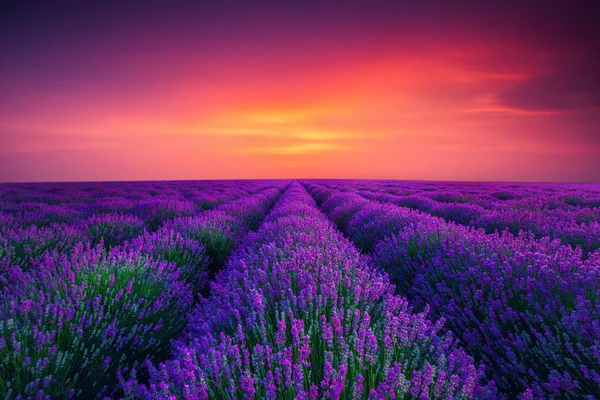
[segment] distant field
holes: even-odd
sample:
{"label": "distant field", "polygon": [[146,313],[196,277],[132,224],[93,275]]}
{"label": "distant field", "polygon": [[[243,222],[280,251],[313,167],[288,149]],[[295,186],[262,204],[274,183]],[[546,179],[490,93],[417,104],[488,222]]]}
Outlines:
{"label": "distant field", "polygon": [[126,398],[131,399],[425,399],[600,399],[600,184],[536,184],[334,180],[211,181],[12,184],[0,185],[0,399]]}

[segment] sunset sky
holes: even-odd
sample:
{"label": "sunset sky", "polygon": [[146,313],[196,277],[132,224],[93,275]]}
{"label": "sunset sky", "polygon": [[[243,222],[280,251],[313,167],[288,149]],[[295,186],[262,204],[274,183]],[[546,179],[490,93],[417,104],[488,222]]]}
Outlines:
{"label": "sunset sky", "polygon": [[548,1],[335,1],[206,1],[191,2],[121,1],[91,2],[21,2],[0,11],[0,181],[64,181],[275,178],[348,178],[503,181],[600,181],[600,15],[580,6]]}

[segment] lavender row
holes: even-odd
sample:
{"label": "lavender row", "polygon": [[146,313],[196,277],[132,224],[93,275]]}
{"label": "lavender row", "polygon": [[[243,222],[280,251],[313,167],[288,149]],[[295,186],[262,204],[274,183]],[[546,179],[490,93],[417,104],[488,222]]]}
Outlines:
{"label": "lavender row", "polygon": [[182,271],[188,282],[192,285],[195,296],[204,290],[211,274],[220,270],[233,249],[242,239],[248,231],[257,229],[268,211],[281,193],[280,189],[270,188],[259,193],[222,204],[213,210],[209,210],[192,217],[182,217],[169,222],[156,232],[147,232],[131,241],[124,243],[122,247],[133,250],[139,250],[158,260],[164,260],[175,263]]}
{"label": "lavender row", "polygon": [[28,211],[27,206],[32,206],[93,203],[94,208],[100,209],[104,206],[111,208],[109,212],[115,211],[111,207],[117,207],[123,203],[112,204],[114,200],[118,200],[132,202],[129,211],[139,202],[162,199],[189,200],[205,208],[211,208],[231,198],[237,194],[251,194],[273,186],[281,187],[286,185],[286,181],[197,181],[111,182],[59,183],[5,184],[0,184],[0,203],[2,207],[14,211]]}
{"label": "lavender row", "polygon": [[194,217],[180,218],[154,232],[147,232],[114,248],[77,243],[68,251],[56,248],[30,260],[31,268],[24,269],[17,265],[8,264],[5,273],[0,275],[0,397],[8,399],[47,398],[92,398],[110,394],[115,388],[117,372],[124,373],[150,359],[164,357],[169,353],[171,340],[177,337],[185,326],[194,302],[195,293],[201,290],[206,282],[209,267],[216,264],[210,257],[225,258],[233,246],[249,228],[253,230],[280,194],[279,190],[273,188],[223,205]]}
{"label": "lavender row", "polygon": [[306,185],[321,204],[321,208],[361,249],[373,253],[374,262],[389,273],[399,292],[405,294],[417,309],[430,308],[433,316],[446,319],[448,328],[460,338],[462,344],[477,360],[481,360],[501,392],[511,398],[598,398],[600,394],[600,308],[598,303],[600,290],[600,252],[593,253],[585,262],[578,252],[555,241],[534,239],[531,235],[490,234],[458,225],[412,210],[366,200],[357,194],[337,192],[313,185]]}
{"label": "lavender row", "polygon": [[451,335],[440,333],[442,322],[431,323],[424,313],[414,314],[404,298],[395,295],[386,275],[378,272],[331,224],[317,209],[312,199],[300,185],[294,183],[282,196],[256,233],[251,233],[243,245],[232,254],[223,270],[211,284],[212,296],[197,306],[183,335],[175,342],[175,359],[156,365],[146,363],[151,377],[149,386],[141,384],[132,376],[122,378],[128,398],[165,399],[239,398],[246,399],[435,398],[477,398],[494,397],[494,386],[482,386],[483,373],[457,345]]}
{"label": "lavender row", "polygon": [[259,192],[272,187],[283,189],[287,183],[283,181],[233,181],[221,182],[202,181],[198,182],[145,182],[58,184],[10,184],[0,185],[0,218],[3,227],[27,228],[33,225],[40,227],[63,223],[70,224],[100,215],[126,215],[137,218],[148,231],[156,230],[166,221],[179,217],[195,215],[203,210],[212,209],[231,200]]}
{"label": "lavender row", "polygon": [[426,200],[442,203],[476,204],[486,209],[520,208],[574,211],[583,208],[600,208],[600,185],[596,183],[500,183],[458,182],[381,181],[362,181],[358,180],[326,181],[316,181],[333,189],[342,190],[350,188],[356,191],[368,191],[388,194],[400,197],[409,197],[413,196]]}
{"label": "lavender row", "polygon": [[485,229],[487,233],[500,232],[506,230],[515,235],[522,231],[531,231],[539,238],[547,237],[559,239],[562,243],[581,248],[585,256],[590,253],[600,248],[600,209],[595,209],[580,208],[574,211],[537,209],[532,209],[526,205],[521,204],[516,208],[493,209],[487,210],[477,204],[449,203],[436,202],[420,196],[400,197],[391,195],[369,194],[363,193],[364,197],[376,200],[387,202],[400,206],[410,207],[463,225],[476,227]]}
{"label": "lavender row", "polygon": [[516,235],[522,230],[533,232],[538,238],[545,237],[560,239],[562,243],[581,248],[585,256],[600,248],[600,186],[591,184],[517,185],[495,184],[434,184],[373,181],[366,183],[358,182],[354,184],[343,182],[324,182],[329,187],[344,191],[352,191],[366,198],[419,210],[460,224],[482,228],[489,233],[506,230]]}
{"label": "lavender row", "polygon": [[[178,207],[182,204],[173,199],[164,200],[157,199],[134,207],[129,215],[123,211],[97,214],[84,218],[79,214],[70,215],[69,222],[57,223],[39,227],[34,224],[29,225],[17,219],[12,220],[0,226],[0,276],[10,263],[17,264],[24,268],[28,268],[33,260],[39,257],[46,251],[57,250],[63,253],[69,253],[77,242],[89,243],[92,248],[101,243],[108,249],[115,247],[143,235],[145,231],[152,232],[162,226],[173,227],[174,221],[179,221],[185,217],[195,218],[204,212],[194,208]],[[232,199],[242,199],[248,196],[247,192],[241,192],[232,183],[230,192],[224,192],[222,196]],[[254,188],[261,188],[257,193],[282,189],[281,182],[274,182],[270,185],[263,181],[260,186],[255,184]],[[228,204],[236,204],[234,200],[218,205],[215,210],[227,210]],[[44,209],[45,215],[55,215],[53,209]],[[98,211],[94,204],[90,203],[88,209]],[[137,210],[145,209],[145,215],[134,213]],[[169,204],[173,207],[165,208]],[[219,220],[224,218],[214,217]],[[231,209],[233,213],[237,210]]]}

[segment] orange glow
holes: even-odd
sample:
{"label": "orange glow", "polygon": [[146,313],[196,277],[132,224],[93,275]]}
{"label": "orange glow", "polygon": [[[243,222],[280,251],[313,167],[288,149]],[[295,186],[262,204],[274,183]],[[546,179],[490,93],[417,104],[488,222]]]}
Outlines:
{"label": "orange glow", "polygon": [[[13,90],[12,109],[0,111],[0,180],[84,180],[269,178],[362,178],[464,180],[575,180],[599,176],[579,173],[600,166],[593,155],[600,155],[600,142],[583,133],[580,142],[569,138],[574,125],[582,132],[591,132],[599,127],[596,118],[585,119],[585,112],[520,107],[503,99],[504,94],[549,72],[557,54],[527,41],[491,39],[482,42],[463,40],[467,35],[456,35],[444,42],[445,34],[437,32],[403,41],[392,37],[347,43],[291,45],[265,37],[250,46],[235,46],[235,39],[223,39],[221,45],[196,49],[195,45],[176,44],[158,55],[148,50],[126,52],[104,65],[101,56],[91,61],[91,79],[42,80],[28,83]],[[158,41],[157,47],[170,45]]]}

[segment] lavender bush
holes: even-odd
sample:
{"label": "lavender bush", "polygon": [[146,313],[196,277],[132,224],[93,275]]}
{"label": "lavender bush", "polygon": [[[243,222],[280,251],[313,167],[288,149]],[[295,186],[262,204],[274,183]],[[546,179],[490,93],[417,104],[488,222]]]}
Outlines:
{"label": "lavender bush", "polygon": [[4,254],[5,258],[9,259],[12,264],[21,266],[23,269],[27,269],[40,257],[47,251],[55,250],[68,255],[78,243],[87,242],[87,237],[80,230],[69,225],[61,224],[53,224],[52,226],[39,228],[34,225],[24,228],[8,229],[4,233],[0,233],[0,254]]}
{"label": "lavender bush", "polygon": [[0,296],[0,396],[7,399],[26,398],[93,398],[114,388],[117,372],[132,368],[167,349],[170,339],[176,336],[184,326],[192,301],[191,287],[181,280],[181,271],[172,263],[154,261],[136,252],[107,251],[101,247],[91,249],[79,246],[69,258],[56,253],[47,254],[39,260],[38,265],[26,272],[17,266],[10,268],[7,273],[13,285],[5,287]]}
{"label": "lavender bush", "polygon": [[87,236],[92,246],[103,243],[106,248],[112,248],[136,237],[143,233],[144,229],[144,225],[143,221],[131,215],[111,214],[102,214],[93,216],[82,222],[80,228]]}
{"label": "lavender bush", "polygon": [[241,227],[238,219],[222,211],[216,211],[212,210],[200,214],[197,216],[177,219],[164,226],[184,236],[200,243],[204,246],[209,257],[218,265],[222,265],[229,254],[241,236]]}
{"label": "lavender bush", "polygon": [[193,287],[194,291],[194,295],[204,288],[208,279],[208,269],[211,261],[210,257],[206,254],[206,249],[202,242],[186,237],[179,233],[169,228],[162,228],[157,231],[152,233],[146,233],[125,244],[125,248],[150,255],[154,260],[159,261],[163,260],[174,264],[180,269],[183,279]]}
{"label": "lavender bush", "polygon": [[488,235],[461,227],[437,223],[410,227],[379,244],[375,251],[375,261],[388,271],[417,307],[430,306],[435,316],[443,316],[471,353],[482,359],[491,369],[494,379],[501,390],[512,396],[529,391],[537,397],[594,398],[600,394],[600,324],[600,312],[597,301],[600,285],[599,264],[581,261],[581,254],[556,242],[545,241],[539,242],[530,236],[521,235],[517,240],[511,236]]}

